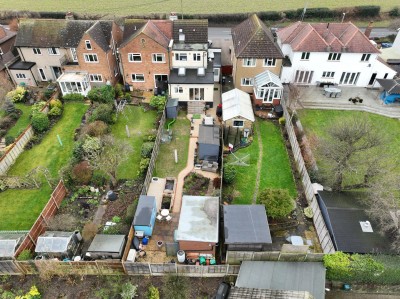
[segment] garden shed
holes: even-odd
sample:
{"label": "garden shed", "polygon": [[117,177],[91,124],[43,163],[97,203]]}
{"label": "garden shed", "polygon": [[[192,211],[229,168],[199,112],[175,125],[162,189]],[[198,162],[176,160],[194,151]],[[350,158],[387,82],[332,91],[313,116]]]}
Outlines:
{"label": "garden shed", "polygon": [[222,94],[222,117],[225,127],[233,127],[243,129],[247,129],[251,130],[252,125],[255,120],[251,100],[249,94],[236,88]]}
{"label": "garden shed", "polygon": [[26,234],[27,233],[11,232],[0,232],[0,259],[12,259],[14,256],[16,250],[23,240]]}
{"label": "garden shed", "polygon": [[136,231],[143,231],[143,236],[150,236],[152,235],[155,222],[156,218],[157,210],[156,198],[153,196],[141,195],[139,199],[135,215],[133,221],[133,226]]}
{"label": "garden shed", "polygon": [[201,160],[205,160],[209,161],[218,162],[219,158],[220,146],[220,131],[218,126],[214,125],[199,125],[198,148],[198,158]]}
{"label": "garden shed", "polygon": [[169,119],[173,119],[177,117],[178,113],[178,99],[174,98],[169,98],[166,104],[166,117]]}
{"label": "garden shed", "polygon": [[183,250],[187,252],[209,254],[215,255],[216,248],[219,238],[218,230],[219,224],[219,197],[199,196],[192,196],[184,195],[182,199],[182,205],[178,228],[175,237],[179,245],[180,250]]}
{"label": "garden shed", "polygon": [[397,101],[400,101],[400,78],[396,79],[377,79],[378,82],[383,88],[384,89],[380,95],[380,97],[386,105],[387,104],[391,104]]}
{"label": "garden shed", "polygon": [[271,250],[272,241],[265,206],[263,205],[223,205],[224,221],[224,238],[227,250],[238,251],[264,251]]}
{"label": "garden shed", "polygon": [[72,258],[77,252],[82,238],[79,232],[70,232],[52,231],[48,231],[38,237],[38,238],[35,250],[36,254],[48,257],[63,258]]}
{"label": "garden shed", "polygon": [[116,235],[100,234],[96,234],[86,253],[87,256],[89,254],[91,258],[96,259],[105,259],[107,258],[118,259],[122,258],[123,253],[125,244],[125,235]]}

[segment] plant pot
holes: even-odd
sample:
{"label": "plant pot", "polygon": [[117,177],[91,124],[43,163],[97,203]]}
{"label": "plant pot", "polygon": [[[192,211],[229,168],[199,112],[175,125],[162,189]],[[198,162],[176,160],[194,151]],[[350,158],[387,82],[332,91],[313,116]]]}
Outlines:
{"label": "plant pot", "polygon": [[157,245],[159,249],[160,248],[163,246],[163,241],[157,241]]}

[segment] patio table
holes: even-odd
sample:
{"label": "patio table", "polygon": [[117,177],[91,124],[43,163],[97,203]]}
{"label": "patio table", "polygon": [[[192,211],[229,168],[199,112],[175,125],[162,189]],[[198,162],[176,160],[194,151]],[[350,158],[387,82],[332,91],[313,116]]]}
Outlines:
{"label": "patio table", "polygon": [[162,209],[160,213],[162,215],[160,216],[167,217],[169,214],[169,210],[167,209]]}
{"label": "patio table", "polygon": [[341,89],[336,88],[332,87],[326,87],[328,88],[324,88],[324,92],[326,96],[331,97],[335,97],[336,99],[336,97],[341,95]]}

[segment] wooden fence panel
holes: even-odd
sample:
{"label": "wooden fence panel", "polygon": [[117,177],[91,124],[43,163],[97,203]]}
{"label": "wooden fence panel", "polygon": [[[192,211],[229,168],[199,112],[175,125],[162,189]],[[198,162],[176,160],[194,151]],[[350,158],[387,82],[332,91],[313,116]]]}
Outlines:
{"label": "wooden fence panel", "polygon": [[145,263],[138,263],[126,261],[124,263],[123,261],[125,272],[126,274],[131,275],[151,275],[149,264]]}
{"label": "wooden fence panel", "polygon": [[22,275],[23,273],[17,266],[14,262],[13,260],[1,260],[0,263],[0,275]]}

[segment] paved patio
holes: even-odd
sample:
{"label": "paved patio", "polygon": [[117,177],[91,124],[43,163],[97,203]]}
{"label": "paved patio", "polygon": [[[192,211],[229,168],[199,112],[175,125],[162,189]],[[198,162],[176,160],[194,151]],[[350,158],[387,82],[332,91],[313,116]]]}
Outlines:
{"label": "paved patio", "polygon": [[[296,105],[296,109],[306,108],[309,109],[321,109],[344,110],[353,110],[369,112],[393,118],[400,118],[400,103],[396,103],[388,105],[385,105],[382,100],[379,99],[380,90],[376,89],[361,88],[355,87],[344,87],[340,86],[337,88],[341,89],[341,96],[336,98],[331,98],[324,95],[322,87],[310,86],[298,86],[298,92],[300,97]],[[358,97],[364,100],[362,101],[364,102],[355,104],[348,99]],[[286,104],[293,109],[295,101],[292,99]],[[285,84],[285,93],[289,95],[289,87]]]}

